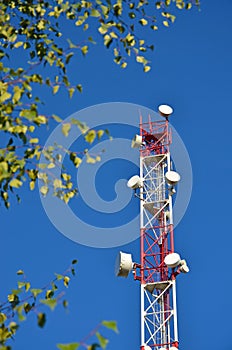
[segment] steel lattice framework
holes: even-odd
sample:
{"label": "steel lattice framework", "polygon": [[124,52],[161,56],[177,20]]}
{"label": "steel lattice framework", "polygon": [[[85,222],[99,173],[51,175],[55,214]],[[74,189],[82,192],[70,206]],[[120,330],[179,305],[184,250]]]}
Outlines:
{"label": "steel lattice framework", "polygon": [[176,302],[176,278],[177,272],[173,269],[168,268],[164,261],[165,257],[169,254],[174,252],[173,221],[173,206],[172,201],[173,193],[165,180],[165,173],[171,170],[171,159],[169,146],[171,142],[171,132],[167,118],[161,121],[157,121],[153,122],[149,119],[147,123],[140,122],[140,136],[142,136],[143,144],[140,149],[140,178],[143,179],[143,185],[140,189],[140,217],[141,239],[141,264],[135,264],[135,279],[140,280],[141,284],[141,350],[161,350],[178,349],[177,313]]}

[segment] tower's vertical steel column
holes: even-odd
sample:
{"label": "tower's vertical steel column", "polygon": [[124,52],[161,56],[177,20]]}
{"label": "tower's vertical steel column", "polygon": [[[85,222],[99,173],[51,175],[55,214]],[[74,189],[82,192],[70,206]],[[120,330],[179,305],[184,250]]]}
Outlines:
{"label": "tower's vertical steel column", "polygon": [[176,273],[174,268],[170,268],[165,264],[164,260],[167,255],[174,252],[173,221],[172,198],[173,193],[166,181],[165,176],[166,172],[171,170],[171,159],[169,147],[171,142],[171,132],[169,128],[168,118],[163,121],[150,122],[140,124],[140,133],[143,143],[140,149],[140,177],[143,181],[143,185],[140,189],[140,203],[141,257],[140,275],[141,287],[141,350],[171,350],[178,349],[177,315],[176,304],[176,288],[175,283]]}

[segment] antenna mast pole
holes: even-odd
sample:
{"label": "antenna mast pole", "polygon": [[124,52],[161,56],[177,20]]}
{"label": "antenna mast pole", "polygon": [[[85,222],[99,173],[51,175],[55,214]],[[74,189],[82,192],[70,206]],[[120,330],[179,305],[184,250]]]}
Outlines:
{"label": "antenna mast pole", "polygon": [[185,260],[181,260],[179,254],[174,252],[173,198],[176,191],[174,186],[180,181],[180,175],[172,169],[172,164],[170,151],[171,137],[171,132],[168,119],[173,111],[171,107],[166,105],[160,105],[159,112],[165,119],[153,122],[150,117],[147,123],[142,123],[142,116],[140,120],[140,135],[136,135],[132,141],[132,148],[140,148],[140,176],[136,175],[129,179],[127,185],[134,190],[139,190],[139,194],[134,193],[140,200],[140,238],[141,254],[140,263],[134,263],[131,254],[120,252],[116,262],[116,276],[127,277],[130,271],[133,270],[135,280],[139,280],[141,285],[141,343],[140,350],[178,350],[179,345],[178,336],[176,292],[176,276],[180,273],[187,273],[189,269]]}
{"label": "antenna mast pole", "polygon": [[[178,334],[177,317],[176,294],[176,277],[182,268],[175,268],[180,265],[180,260],[175,258],[178,254],[174,253],[173,207],[172,197],[175,192],[174,188],[175,182],[174,178],[167,180],[167,173],[173,175],[179,175],[172,171],[171,157],[170,153],[171,133],[168,120],[168,115],[164,115],[165,119],[158,121],[152,122],[150,117],[148,123],[143,123],[140,117],[140,138],[141,142],[140,153],[140,178],[142,181],[142,186],[140,186],[140,223],[141,263],[134,265],[134,278],[140,281],[141,285],[141,350],[178,350]],[[169,264],[167,256],[173,260]]]}

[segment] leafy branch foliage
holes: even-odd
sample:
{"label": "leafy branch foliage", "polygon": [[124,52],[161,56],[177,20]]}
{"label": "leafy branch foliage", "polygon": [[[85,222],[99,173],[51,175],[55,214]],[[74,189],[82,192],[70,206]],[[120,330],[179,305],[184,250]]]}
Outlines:
{"label": "leafy branch foliage", "polygon": [[[59,305],[63,305],[64,309],[68,307],[68,301],[64,298],[65,294],[64,288],[68,288],[70,280],[75,274],[75,265],[78,260],[73,260],[71,265],[63,274],[55,274],[55,277],[47,284],[41,288],[36,288],[32,287],[23,270],[18,270],[17,275],[21,278],[17,283],[17,288],[12,290],[8,295],[6,301],[0,304],[0,350],[11,350],[12,346],[12,342],[22,322],[32,313],[36,315],[37,325],[41,328],[45,327],[47,316],[46,311],[40,311],[47,307],[52,311]],[[105,327],[114,331],[114,332],[118,332],[116,322],[114,321],[103,321],[82,340],[78,343],[57,344],[58,349],[63,350],[74,350],[82,346],[83,347],[89,350],[93,350],[98,347],[104,349],[105,349],[108,343],[108,339],[98,332],[100,328]],[[94,335],[96,337],[97,343],[91,344],[87,344]]]}
{"label": "leafy branch foliage", "polygon": [[[45,196],[51,186],[54,194],[67,203],[77,192],[77,188],[73,184],[70,175],[62,170],[60,178],[49,178],[49,172],[39,168],[38,162],[42,153],[49,162],[46,168],[61,167],[61,161],[57,145],[51,145],[48,149],[43,149],[38,136],[38,129],[57,123],[62,123],[62,131],[65,136],[69,134],[71,127],[75,125],[81,130],[87,143],[92,143],[96,138],[100,139],[106,132],[105,130],[89,130],[87,126],[75,119],[70,123],[63,123],[61,117],[54,115],[45,115],[40,112],[41,99],[37,95],[38,87],[51,89],[52,93],[57,94],[62,88],[67,89],[70,99],[76,91],[82,92],[81,84],[72,82],[68,73],[68,67],[73,56],[79,53],[84,56],[88,53],[90,45],[95,44],[100,34],[104,46],[112,50],[115,63],[125,69],[129,57],[133,56],[138,63],[142,64],[144,72],[148,72],[151,68],[150,63],[146,55],[148,51],[154,49],[153,44],[145,42],[143,38],[147,29],[155,31],[161,26],[169,26],[175,21],[174,8],[190,10],[194,4],[199,6],[199,0],[169,0],[152,2],[147,0],[119,0],[75,1],[57,0],[51,1],[41,0],[37,1],[29,0],[2,0],[0,5],[0,131],[4,136],[1,141],[0,150],[0,198],[8,209],[10,205],[9,194],[22,186],[25,181],[29,182],[32,191],[38,178],[44,182],[40,190]],[[80,156],[67,150],[65,151],[76,168],[80,165],[84,154],[88,154],[87,161],[93,163],[100,160],[100,156],[92,157],[86,149]],[[73,26],[74,39],[66,37],[62,28],[65,24]],[[88,32],[92,27],[96,37],[88,36]],[[23,60],[23,64],[17,65],[19,54]],[[81,39],[76,42],[77,36]]]}
{"label": "leafy branch foliage", "polygon": [[78,261],[73,259],[71,266],[62,274],[55,274],[55,277],[47,284],[41,288],[34,288],[28,280],[23,270],[18,270],[17,275],[21,278],[17,283],[17,288],[12,290],[8,295],[6,301],[0,304],[0,350],[11,350],[9,343],[14,337],[19,327],[20,323],[26,319],[30,313],[36,314],[38,326],[42,328],[46,322],[46,313],[40,311],[41,307],[44,305],[53,311],[58,304],[62,304],[65,308],[68,306],[68,302],[64,298],[65,293],[63,289],[68,287],[70,278],[75,275],[75,265]]}

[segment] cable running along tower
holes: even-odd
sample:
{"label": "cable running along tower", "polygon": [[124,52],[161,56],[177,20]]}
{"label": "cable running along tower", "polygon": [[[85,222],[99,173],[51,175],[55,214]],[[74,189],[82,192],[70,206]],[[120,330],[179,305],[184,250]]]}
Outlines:
{"label": "cable running along tower", "polygon": [[189,271],[186,261],[181,259],[179,254],[174,252],[173,198],[176,191],[175,187],[180,179],[180,175],[173,170],[170,151],[171,137],[171,130],[169,124],[169,117],[172,112],[172,107],[165,105],[160,105],[159,111],[164,120],[151,121],[150,117],[146,124],[140,119],[140,135],[135,135],[131,147],[140,149],[140,176],[135,175],[128,182],[128,186],[135,191],[135,196],[140,199],[140,242],[141,254],[140,263],[133,263],[131,254],[120,252],[116,264],[116,275],[126,277],[132,269],[136,280],[140,281],[141,287],[141,345],[140,350],[179,350],[177,315],[176,292],[176,278],[179,273],[185,273]]}

